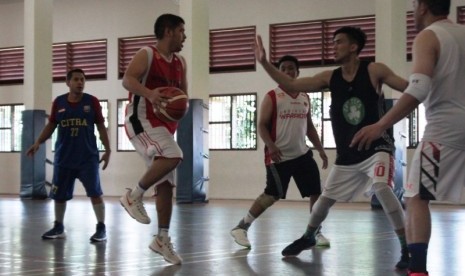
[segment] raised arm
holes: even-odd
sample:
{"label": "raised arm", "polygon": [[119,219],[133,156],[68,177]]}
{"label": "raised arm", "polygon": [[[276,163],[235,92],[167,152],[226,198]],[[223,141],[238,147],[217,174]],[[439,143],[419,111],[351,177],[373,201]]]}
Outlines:
{"label": "raised arm", "polygon": [[326,71],[318,74],[312,77],[305,77],[294,79],[285,74],[281,72],[272,64],[266,59],[266,53],[262,41],[261,36],[257,35],[254,46],[256,59],[260,63],[271,78],[284,88],[283,89],[289,92],[316,92],[329,86],[329,80],[331,76],[332,71]]}
{"label": "raised arm", "polygon": [[391,88],[396,90],[400,92],[402,92],[406,89],[408,85],[408,81],[405,79],[394,73],[389,67],[382,63],[373,63],[369,65],[373,67],[376,72],[376,75],[379,82],[387,85]]}
{"label": "raised arm", "polygon": [[397,103],[390,109],[388,113],[384,116],[375,124],[362,128],[353,138],[351,145],[353,147],[357,146],[360,151],[362,148],[368,149],[373,141],[380,137],[385,130],[391,127],[414,110],[426,96],[430,90],[430,83],[438,57],[439,49],[439,41],[432,31],[424,30],[418,34],[414,41],[413,48],[413,57],[412,74],[410,78],[409,84],[404,93]]}

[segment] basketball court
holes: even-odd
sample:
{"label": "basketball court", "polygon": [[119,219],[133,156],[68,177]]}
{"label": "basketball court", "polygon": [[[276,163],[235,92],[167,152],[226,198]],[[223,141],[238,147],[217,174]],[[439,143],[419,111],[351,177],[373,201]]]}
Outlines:
{"label": "basketball court", "polygon": [[[176,249],[185,262],[180,266],[170,265],[148,248],[156,229],[155,205],[152,199],[146,198],[146,208],[153,222],[149,225],[139,224],[124,211],[116,197],[106,197],[106,208],[107,242],[91,244],[88,238],[94,233],[96,221],[89,200],[84,197],[77,197],[68,203],[65,219],[67,238],[60,240],[42,240],[41,235],[53,225],[53,202],[49,200],[22,200],[15,196],[0,196],[0,275],[197,275],[319,275],[330,276],[353,275],[388,276],[405,275],[406,271],[397,271],[393,268],[400,257],[399,243],[382,210],[371,210],[369,203],[337,203],[323,224],[323,232],[331,241],[331,248],[316,248],[302,252],[297,258],[282,258],[281,251],[286,245],[302,235],[308,221],[308,205],[304,202],[280,201],[260,217],[249,230],[249,238],[252,244],[252,250],[243,249],[232,240],[228,232],[246,212],[252,202],[247,200],[213,200],[205,204],[174,204],[171,235]],[[430,276],[459,275],[463,271],[464,251],[456,249],[465,248],[465,209],[461,206],[445,206],[433,205],[433,230],[428,259]]]}

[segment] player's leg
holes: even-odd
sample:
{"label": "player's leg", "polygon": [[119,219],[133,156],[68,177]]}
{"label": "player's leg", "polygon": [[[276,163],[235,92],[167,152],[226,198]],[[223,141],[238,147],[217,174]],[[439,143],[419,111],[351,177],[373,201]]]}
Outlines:
{"label": "player's leg", "polygon": [[295,256],[299,254],[304,250],[307,250],[316,245],[316,241],[315,237],[319,229],[321,224],[326,218],[329,213],[329,211],[336,201],[347,201],[353,198],[357,193],[361,182],[359,177],[365,177],[360,174],[356,168],[354,169],[349,166],[342,166],[334,165],[331,169],[324,186],[323,192],[313,206],[308,225],[304,234],[301,238],[296,240],[285,248],[282,252],[282,256]]}
{"label": "player's leg", "polygon": [[68,200],[72,199],[75,179],[76,177],[73,170],[71,170],[55,166],[53,172],[52,187],[50,191],[50,198],[54,200],[54,205],[55,219],[53,228],[43,234],[42,237],[44,239],[50,239],[65,238],[66,235],[63,222]]}
{"label": "player's leg", "polygon": [[404,213],[401,204],[393,191],[394,160],[392,156],[385,152],[378,152],[364,162],[363,170],[367,173],[368,176],[372,178],[373,190],[376,195],[397,235],[401,246],[401,258],[395,266],[399,269],[406,269],[409,264],[409,256],[406,239],[404,219]]}
{"label": "player's leg", "polygon": [[[321,193],[321,184],[320,175],[319,171],[318,166],[313,157],[312,151],[308,151],[306,154],[294,160],[294,166],[293,177],[302,197],[302,198],[309,197],[309,209],[311,214],[314,205],[318,199]],[[330,247],[330,241],[323,235],[320,227],[316,235],[316,245],[323,247]]]}
{"label": "player's leg", "polygon": [[182,260],[181,258],[174,249],[169,232],[172,211],[173,185],[174,177],[172,173],[169,174],[172,176],[168,181],[168,179],[156,184],[155,188],[156,190],[156,205],[158,224],[158,234],[154,238],[152,242],[149,246],[150,249],[163,256],[165,260],[173,264],[181,264]]}
{"label": "player's leg", "polygon": [[404,215],[402,207],[398,199],[389,186],[384,183],[375,183],[374,185],[375,193],[378,199],[381,204],[386,215],[394,229],[399,241],[401,248],[401,257],[397,264],[396,263],[396,268],[400,269],[404,269],[408,268],[409,263],[410,259],[407,245],[407,241],[405,228]]}
{"label": "player's leg", "polygon": [[404,186],[405,190],[404,196],[408,198],[407,207],[407,234],[410,253],[412,258],[410,263],[409,270],[413,272],[426,273],[427,267],[427,256],[428,246],[431,234],[431,218],[429,206],[429,200],[437,200],[455,202],[460,202],[461,196],[463,192],[465,180],[465,170],[463,170],[463,164],[465,161],[465,151],[454,149],[432,142],[421,142],[417,147],[412,159],[408,181]]}
{"label": "player's leg", "polygon": [[327,178],[322,193],[313,207],[313,208],[306,231],[302,237],[285,248],[281,253],[285,256],[296,256],[302,251],[312,248],[316,243],[315,236],[319,229],[321,224],[326,218],[329,213],[330,208],[338,201],[343,201],[343,202],[352,200],[362,193],[365,190],[368,177],[360,172],[359,164],[345,166],[333,165]]}
{"label": "player's leg", "polygon": [[427,273],[427,256],[428,246],[431,235],[431,217],[429,207],[429,200],[423,200],[417,193],[417,195],[408,199],[408,203],[406,205],[406,220],[408,247],[411,257],[409,268],[409,271],[421,273],[419,272]]}
{"label": "player's leg", "polygon": [[141,223],[149,224],[150,220],[143,204],[143,196],[147,189],[152,186],[174,170],[182,159],[182,152],[172,136],[165,127],[159,127],[151,129],[149,133],[144,132],[131,139],[136,150],[144,159],[148,167],[147,171],[143,175],[139,182],[133,189],[129,189],[120,199],[121,204],[134,219]]}
{"label": "player's leg", "polygon": [[266,210],[281,198],[284,198],[286,194],[291,175],[288,166],[289,161],[288,161],[277,164],[272,164],[266,167],[266,175],[267,179],[266,183],[266,187],[263,193],[258,196],[247,213],[239,222],[237,226],[233,228],[230,232],[236,243],[242,246],[249,248],[252,246],[248,239],[247,232],[253,221],[257,218]]}
{"label": "player's leg", "polygon": [[89,197],[97,220],[96,231],[90,238],[91,242],[98,242],[105,241],[107,238],[106,234],[105,217],[105,205],[102,197],[103,193],[101,187],[99,172],[99,164],[97,159],[94,163],[90,162],[84,167],[79,170],[78,174],[78,178],[82,183],[86,191],[86,195]]}

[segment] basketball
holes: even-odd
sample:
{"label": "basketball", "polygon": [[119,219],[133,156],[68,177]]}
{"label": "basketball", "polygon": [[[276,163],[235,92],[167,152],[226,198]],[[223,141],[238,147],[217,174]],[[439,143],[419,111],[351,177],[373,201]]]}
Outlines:
{"label": "basketball", "polygon": [[189,102],[188,101],[188,97],[183,91],[178,88],[174,87],[168,87],[165,89],[161,90],[161,93],[168,98],[168,102],[162,103],[162,107],[154,107],[154,111],[156,116],[163,121],[168,122],[176,122],[180,120],[187,113],[188,109]]}

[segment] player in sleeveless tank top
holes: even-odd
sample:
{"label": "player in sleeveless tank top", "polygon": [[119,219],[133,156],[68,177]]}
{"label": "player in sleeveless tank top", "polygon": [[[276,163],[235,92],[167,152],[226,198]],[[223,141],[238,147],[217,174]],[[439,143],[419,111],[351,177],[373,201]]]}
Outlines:
{"label": "player in sleeveless tank top", "polygon": [[[465,188],[465,172],[462,167],[465,160],[465,129],[463,125],[465,117],[465,26],[456,24],[448,19],[451,4],[451,0],[414,0],[413,7],[416,27],[420,31],[414,41],[413,50],[412,72],[409,85],[400,99],[388,113],[377,123],[364,128],[357,133],[352,142],[352,146],[361,149],[369,147],[373,140],[378,138],[379,134],[409,114],[423,101],[425,108],[425,113],[427,120],[424,137],[417,147],[410,166],[408,182],[404,184],[407,207],[408,245],[412,258],[409,269],[409,275],[422,276],[427,275],[427,253],[429,241],[431,237],[431,213],[429,207],[430,200],[435,200],[459,202]],[[443,271],[442,275],[449,275],[448,271]]]}
{"label": "player in sleeveless tank top", "polygon": [[[378,106],[382,98],[381,86],[385,84],[398,91],[403,91],[407,86],[407,81],[396,75],[385,64],[372,62],[368,64],[361,62],[358,56],[365,44],[366,36],[359,28],[349,27],[342,27],[334,33],[335,62],[341,64],[340,69],[324,71],[313,76],[294,79],[289,78],[274,68],[266,58],[266,54],[260,36],[257,37],[255,48],[256,58],[271,77],[287,91],[298,91],[319,92],[326,88],[335,89],[331,91],[333,103],[331,107],[333,130],[337,144],[337,154],[336,163],[331,169],[322,194],[317,201],[310,216],[308,227],[303,236],[285,248],[281,254],[288,256],[295,256],[303,250],[312,248],[316,243],[314,237],[335,201],[351,201],[364,191],[368,182],[371,178],[370,187],[380,201],[387,216],[394,228],[401,246],[401,259],[395,266],[399,268],[406,268],[408,264],[408,253],[406,245],[402,206],[392,191],[392,184],[393,162],[389,140],[382,141],[378,146],[387,148],[380,151],[377,145],[365,153],[360,154],[348,148],[351,140],[339,136],[348,134],[342,131],[350,126],[353,133],[370,122],[370,118],[366,118],[366,113],[377,113],[364,104],[377,103],[373,106]],[[350,84],[356,84],[359,91],[351,91]],[[375,119],[379,118],[380,114],[376,114]],[[364,73],[365,69],[369,74]]]}
{"label": "player in sleeveless tank top", "polygon": [[[260,113],[258,125],[259,134],[265,144],[266,186],[263,193],[258,196],[247,213],[231,231],[231,235],[239,245],[250,248],[251,244],[246,234],[253,221],[257,218],[277,201],[286,198],[287,191],[291,177],[294,179],[302,197],[310,197],[310,211],[321,193],[320,174],[311,150],[306,144],[305,138],[308,137],[318,152],[323,162],[322,168],[327,168],[327,157],[322,146],[315,128],[311,119],[311,108],[308,94],[301,92],[291,93],[284,91],[281,87],[277,87],[266,94],[260,107]],[[282,57],[278,63],[279,70],[292,78],[297,78],[299,71],[299,63],[295,57],[287,55]],[[328,239],[320,232],[317,236],[317,242],[319,246],[330,246]]]}
{"label": "player in sleeveless tank top", "polygon": [[153,105],[158,106],[167,100],[161,93],[164,87],[177,87],[187,93],[187,82],[185,62],[182,56],[177,53],[181,50],[186,37],[184,26],[185,22],[181,17],[171,14],[163,14],[156,19],[154,29],[157,44],[153,47],[146,47],[138,51],[128,66],[123,78],[123,85],[130,93],[130,103],[127,108],[125,126],[129,138],[136,150],[143,158],[147,165],[147,169],[138,182],[133,188],[128,188],[126,193],[119,200],[131,217],[142,223],[147,224],[151,222],[143,204],[143,195],[151,187],[155,187],[158,233],[148,247],[163,256],[165,260],[173,264],[181,264],[182,260],[173,247],[169,233],[173,203],[174,171],[183,159],[182,151],[174,139],[173,135],[177,127],[177,122],[167,123],[157,118],[153,111]]}

